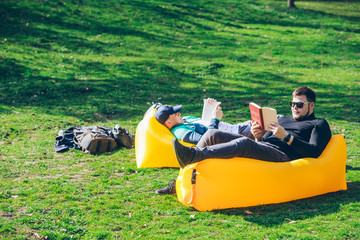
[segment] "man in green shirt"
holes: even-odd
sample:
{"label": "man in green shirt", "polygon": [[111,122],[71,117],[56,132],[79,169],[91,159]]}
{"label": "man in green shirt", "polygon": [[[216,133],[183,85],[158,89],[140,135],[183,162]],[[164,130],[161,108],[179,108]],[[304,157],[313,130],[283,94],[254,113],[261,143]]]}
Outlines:
{"label": "man in green shirt", "polygon": [[[155,113],[155,118],[162,124],[169,129],[172,134],[179,140],[185,142],[197,144],[205,133],[210,129],[219,129],[219,130],[236,134],[241,134],[245,136],[252,137],[251,131],[251,121],[248,121],[241,124],[235,124],[235,125],[219,121],[223,118],[223,113],[219,104],[212,114],[212,118],[210,123],[206,124],[199,118],[191,116],[181,117],[180,110],[182,109],[182,105],[173,106],[161,105]],[[169,182],[169,186],[159,189],[155,192],[158,194],[175,194],[175,179]],[[209,97],[207,100],[209,104],[215,104],[216,100]]]}

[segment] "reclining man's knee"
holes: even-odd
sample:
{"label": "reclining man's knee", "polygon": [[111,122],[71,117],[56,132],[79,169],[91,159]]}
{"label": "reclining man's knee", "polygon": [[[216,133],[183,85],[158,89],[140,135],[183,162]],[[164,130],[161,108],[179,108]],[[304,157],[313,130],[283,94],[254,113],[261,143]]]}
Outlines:
{"label": "reclining man's knee", "polygon": [[204,148],[204,147],[216,144],[215,140],[217,133],[222,131],[215,129],[208,129],[205,134],[204,134],[199,142],[198,141],[197,147],[200,148]]}

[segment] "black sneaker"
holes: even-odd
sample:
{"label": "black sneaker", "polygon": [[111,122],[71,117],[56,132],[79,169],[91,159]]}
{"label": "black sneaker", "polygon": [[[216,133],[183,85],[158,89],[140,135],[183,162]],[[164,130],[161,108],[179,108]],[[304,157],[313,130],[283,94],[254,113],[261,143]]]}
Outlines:
{"label": "black sneaker", "polygon": [[175,152],[177,159],[181,168],[184,168],[185,166],[195,162],[199,161],[197,152],[195,148],[193,147],[188,147],[183,145],[175,138],[172,139],[173,148]]}
{"label": "black sneaker", "polygon": [[163,195],[175,195],[176,193],[176,179],[172,179],[174,180],[169,181],[168,186],[161,188],[157,190],[156,189],[156,194]]}

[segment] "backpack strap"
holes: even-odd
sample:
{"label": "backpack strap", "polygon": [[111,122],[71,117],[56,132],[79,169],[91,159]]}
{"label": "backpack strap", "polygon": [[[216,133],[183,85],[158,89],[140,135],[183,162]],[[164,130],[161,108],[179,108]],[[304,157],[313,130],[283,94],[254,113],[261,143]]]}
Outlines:
{"label": "backpack strap", "polygon": [[109,139],[107,142],[107,150],[105,151],[110,152],[111,152],[111,142]]}
{"label": "backpack strap", "polygon": [[101,145],[102,140],[99,139],[97,142],[96,151],[96,153],[99,153]]}

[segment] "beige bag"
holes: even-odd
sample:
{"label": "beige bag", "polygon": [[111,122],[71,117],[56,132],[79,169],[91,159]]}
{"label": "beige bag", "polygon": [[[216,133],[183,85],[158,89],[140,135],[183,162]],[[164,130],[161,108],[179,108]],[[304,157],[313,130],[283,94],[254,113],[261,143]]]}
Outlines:
{"label": "beige bag", "polygon": [[78,144],[82,149],[85,153],[95,154],[107,152],[111,152],[117,149],[118,145],[114,138],[105,133],[102,129],[98,128],[93,128],[95,129],[88,129],[75,137],[76,140]]}

